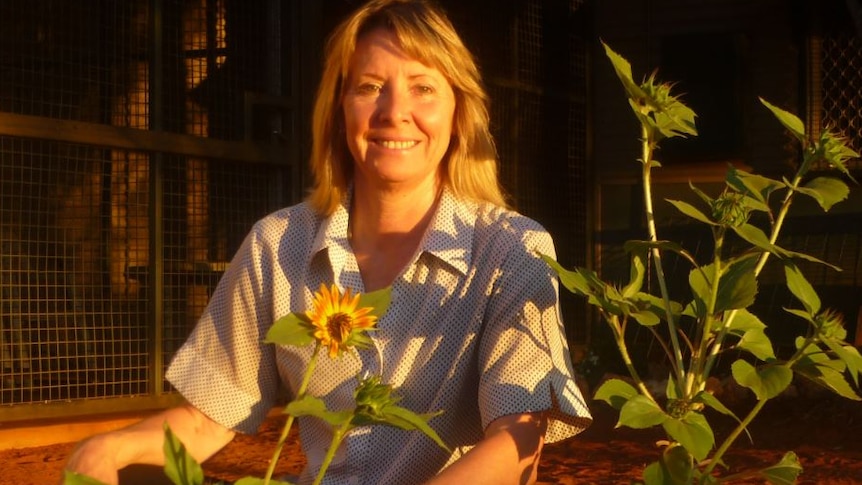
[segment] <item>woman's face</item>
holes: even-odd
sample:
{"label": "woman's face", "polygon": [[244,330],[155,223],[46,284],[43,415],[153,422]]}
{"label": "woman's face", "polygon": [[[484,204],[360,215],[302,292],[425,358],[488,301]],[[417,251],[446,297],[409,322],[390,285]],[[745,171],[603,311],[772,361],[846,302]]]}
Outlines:
{"label": "woman's face", "polygon": [[434,187],[437,181],[437,171],[450,143],[455,105],[455,95],[450,85],[441,72],[407,56],[400,48],[394,35],[384,29],[378,29],[361,36],[351,59],[348,77],[345,82],[343,104],[347,144],[354,160],[356,183],[380,189],[411,189],[419,187]]}

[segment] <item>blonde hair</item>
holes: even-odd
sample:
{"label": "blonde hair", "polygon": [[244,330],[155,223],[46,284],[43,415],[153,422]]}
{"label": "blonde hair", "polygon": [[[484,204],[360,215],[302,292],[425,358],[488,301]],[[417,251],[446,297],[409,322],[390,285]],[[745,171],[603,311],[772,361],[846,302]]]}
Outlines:
{"label": "blonde hair", "polygon": [[336,28],[327,44],[324,68],[313,110],[312,127],[313,142],[310,162],[314,183],[307,200],[315,210],[324,215],[331,214],[343,199],[353,176],[353,162],[346,143],[341,105],[343,87],[358,39],[367,32],[380,27],[390,30],[397,38],[401,47],[409,56],[440,71],[451,85],[456,99],[451,142],[441,168],[442,183],[458,196],[501,206],[507,206],[498,178],[496,151],[489,127],[488,97],[483,86],[477,65],[446,16],[439,8],[424,0],[373,0],[367,3]]}

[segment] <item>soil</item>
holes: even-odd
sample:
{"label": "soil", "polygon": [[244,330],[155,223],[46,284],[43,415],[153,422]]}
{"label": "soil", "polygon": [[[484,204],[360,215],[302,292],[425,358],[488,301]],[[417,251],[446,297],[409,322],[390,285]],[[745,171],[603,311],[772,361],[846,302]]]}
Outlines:
{"label": "soil", "polygon": [[[797,484],[862,484],[862,403],[824,394],[810,396],[780,397],[769,402],[750,428],[753,443],[743,436],[725,457],[728,473],[768,466],[778,462],[787,450],[796,452],[804,470]],[[658,457],[659,449],[655,443],[663,437],[654,430],[636,430],[614,427],[618,414],[603,403],[593,403],[594,424],[586,431],[571,439],[546,446],[539,467],[539,484],[627,484],[639,480],[644,467]],[[203,465],[210,483],[231,482],[246,476],[263,476],[284,419],[276,416],[267,420],[257,436],[240,436]],[[56,484],[66,458],[74,444],[60,444],[34,448],[0,451],[0,484]],[[287,444],[277,469],[278,474],[297,473],[305,463],[294,434]],[[160,469],[140,467],[126,470],[123,475],[123,484],[147,483],[152,485],[164,483]],[[718,440],[723,438],[733,423],[722,416],[710,418]],[[751,403],[742,401],[732,407],[739,412],[744,411]],[[763,479],[736,483],[766,483]]]}

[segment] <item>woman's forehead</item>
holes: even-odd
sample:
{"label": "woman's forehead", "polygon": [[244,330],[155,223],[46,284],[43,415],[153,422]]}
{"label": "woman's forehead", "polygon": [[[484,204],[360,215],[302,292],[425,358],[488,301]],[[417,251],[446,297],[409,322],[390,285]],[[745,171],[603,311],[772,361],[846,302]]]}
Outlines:
{"label": "woman's forehead", "polygon": [[447,76],[432,62],[426,51],[410,52],[410,49],[406,49],[396,33],[390,29],[378,28],[365,33],[358,38],[355,47],[347,64],[348,76],[360,73],[353,71],[359,66],[367,67],[377,62],[387,62],[394,61],[412,65],[412,70],[421,72],[428,71],[435,71],[448,80]]}

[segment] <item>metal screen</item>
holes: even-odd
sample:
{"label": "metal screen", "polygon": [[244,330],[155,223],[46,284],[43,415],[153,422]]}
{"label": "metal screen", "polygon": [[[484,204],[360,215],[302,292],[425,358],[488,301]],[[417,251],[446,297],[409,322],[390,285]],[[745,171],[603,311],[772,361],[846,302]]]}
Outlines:
{"label": "metal screen", "polygon": [[[822,110],[823,114],[822,125],[836,128],[849,138],[850,146],[858,152],[862,152],[862,37],[848,33],[843,35],[837,34],[826,36],[822,43]],[[862,170],[862,160],[857,159],[851,163],[850,168]]]}
{"label": "metal screen", "polygon": [[290,200],[292,173],[276,140],[291,137],[278,132],[290,105],[283,96],[285,75],[281,50],[281,1],[183,0],[100,0],[77,2],[58,0],[7,0],[0,3],[0,378],[0,418],[39,417],[35,407],[16,414],[14,405],[63,403],[96,398],[154,397],[171,390],[162,378],[166,365],[199,316],[222,272],[254,221]]}

